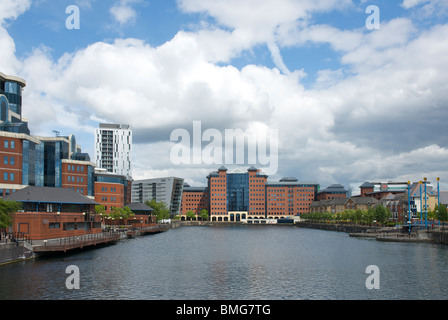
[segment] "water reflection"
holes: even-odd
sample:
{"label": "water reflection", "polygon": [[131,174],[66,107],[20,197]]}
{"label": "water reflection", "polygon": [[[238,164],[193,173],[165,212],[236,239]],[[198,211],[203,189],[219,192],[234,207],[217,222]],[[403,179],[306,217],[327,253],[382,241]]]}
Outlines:
{"label": "water reflection", "polygon": [[[69,255],[47,258],[7,265],[0,267],[0,299],[152,299],[225,299],[289,299],[445,299],[448,293],[448,249],[444,246],[421,244],[387,243],[354,238],[342,233],[274,226],[249,226],[245,227],[184,227],[156,235],[122,241],[114,245]],[[78,265],[81,275],[81,290],[68,290],[65,286],[65,268],[70,265]],[[378,265],[381,271],[381,290],[367,290],[365,286],[367,265]]]}

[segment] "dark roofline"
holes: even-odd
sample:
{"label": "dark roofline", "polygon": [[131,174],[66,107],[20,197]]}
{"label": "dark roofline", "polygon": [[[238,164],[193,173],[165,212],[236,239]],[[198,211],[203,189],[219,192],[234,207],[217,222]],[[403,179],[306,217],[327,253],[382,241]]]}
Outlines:
{"label": "dark roofline", "polygon": [[75,204],[98,205],[99,203],[73,190],[64,188],[41,187],[29,186],[19,190],[4,197],[4,200],[14,201],[26,203],[55,203],[60,204],[64,203],[69,204]]}

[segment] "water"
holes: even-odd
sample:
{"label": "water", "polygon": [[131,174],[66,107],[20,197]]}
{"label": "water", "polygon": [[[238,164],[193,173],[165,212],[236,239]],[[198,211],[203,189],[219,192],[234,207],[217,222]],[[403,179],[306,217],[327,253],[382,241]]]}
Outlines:
{"label": "water", "polygon": [[[64,256],[56,256],[0,266],[0,299],[29,300],[89,299],[124,300],[278,300],[337,300],[420,299],[443,300],[448,297],[448,247],[440,245],[379,242],[374,240],[351,238],[346,234],[342,233],[282,226],[240,226],[236,227],[182,227],[159,234],[121,241],[117,244],[92,250],[86,250]],[[366,285],[366,267],[375,264],[380,270],[380,290],[367,290]],[[65,273],[66,266],[77,265],[80,271],[80,290],[67,290],[65,282],[69,275]]]}

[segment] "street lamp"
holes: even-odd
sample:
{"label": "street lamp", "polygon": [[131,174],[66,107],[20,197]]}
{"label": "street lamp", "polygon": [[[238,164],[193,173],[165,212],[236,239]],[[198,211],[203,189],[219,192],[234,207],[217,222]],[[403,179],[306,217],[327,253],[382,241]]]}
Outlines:
{"label": "street lamp", "polygon": [[426,185],[424,185],[425,201],[425,227],[427,230],[427,212],[428,214],[427,209],[427,189],[426,187],[427,183],[427,179],[425,176],[424,180],[424,184]]}
{"label": "street lamp", "polygon": [[410,197],[410,181],[408,181],[408,218],[409,232],[409,234],[411,229],[410,223],[411,225],[411,214]]}

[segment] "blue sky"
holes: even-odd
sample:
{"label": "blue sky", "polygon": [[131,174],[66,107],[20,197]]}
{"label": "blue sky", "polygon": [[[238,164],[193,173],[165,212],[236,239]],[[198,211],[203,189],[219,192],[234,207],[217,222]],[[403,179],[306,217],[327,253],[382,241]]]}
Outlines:
{"label": "blue sky", "polygon": [[[272,179],[290,176],[319,182],[324,187],[332,183],[340,183],[357,189],[358,184],[368,180],[420,180],[423,175],[448,181],[448,172],[444,165],[448,159],[447,138],[444,121],[447,115],[448,51],[448,2],[443,0],[316,0],[226,0],[4,0],[0,5],[0,71],[26,78],[27,85],[24,95],[24,115],[29,119],[32,134],[51,135],[53,130],[76,135],[81,145],[93,158],[94,131],[99,122],[126,122],[134,128],[134,174],[137,179],[169,175],[182,176],[192,185],[205,183],[205,175],[221,165],[175,166],[168,156],[173,146],[169,133],[178,128],[191,129],[193,121],[202,121],[204,128],[254,130],[279,129],[278,173]],[[68,15],[65,11],[70,4],[80,7],[80,30],[68,30],[65,25]],[[368,30],[365,24],[369,15],[365,11],[370,4],[380,9],[380,29]]]}

